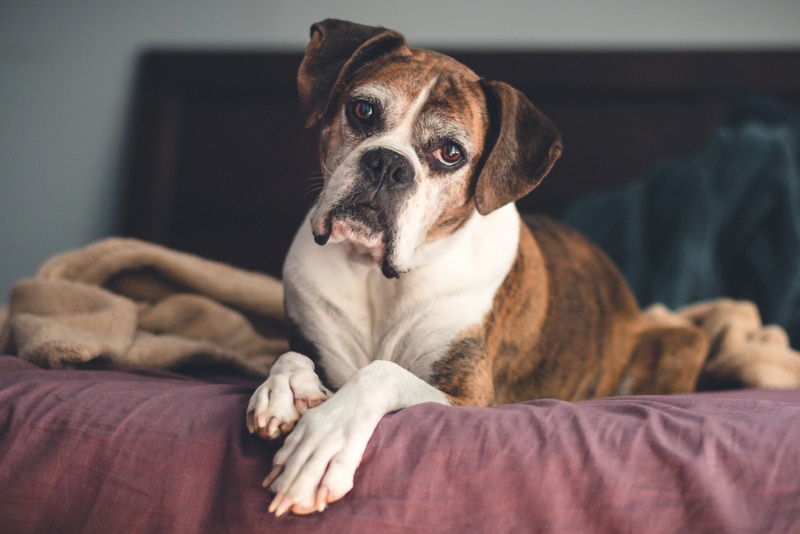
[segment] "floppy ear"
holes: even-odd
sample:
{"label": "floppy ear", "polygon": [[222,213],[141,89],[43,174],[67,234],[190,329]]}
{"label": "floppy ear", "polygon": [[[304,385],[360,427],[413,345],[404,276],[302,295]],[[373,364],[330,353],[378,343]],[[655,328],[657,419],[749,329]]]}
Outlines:
{"label": "floppy ear", "polygon": [[550,170],[563,151],[559,132],[549,119],[538,110],[521,92],[502,82],[480,80],[486,98],[490,124],[486,153],[475,187],[475,203],[479,213],[485,215],[506,204],[523,197],[536,187]]}
{"label": "floppy ear", "polygon": [[324,117],[329,103],[334,97],[334,90],[339,84],[348,80],[359,66],[370,60],[400,47],[406,46],[405,38],[397,32],[380,27],[372,27],[340,20],[328,19],[311,26],[311,38],[298,73],[298,88],[307,128],[316,125]]}

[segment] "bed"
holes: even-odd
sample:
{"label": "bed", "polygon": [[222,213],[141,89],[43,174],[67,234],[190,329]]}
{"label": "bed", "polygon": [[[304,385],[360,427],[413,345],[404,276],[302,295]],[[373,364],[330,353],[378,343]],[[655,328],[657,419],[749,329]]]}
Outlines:
{"label": "bed", "polygon": [[[789,532],[800,528],[800,390],[731,390],[671,396],[623,397],[574,403],[545,399],[489,408],[452,408],[425,404],[385,416],[368,446],[351,493],[320,515],[274,517],[266,512],[271,496],[260,486],[278,446],[246,433],[244,411],[258,380],[231,373],[112,369],[49,370],[10,354],[0,358],[0,530],[7,532],[570,532]],[[562,218],[596,239],[623,268],[643,306],[658,299],[673,307],[722,294],[757,302],[766,320],[781,323],[796,346],[800,343],[800,209],[798,143],[800,136],[800,52],[550,52],[453,53],[481,74],[518,86],[561,128],[566,153],[540,188],[519,204],[522,211],[542,211]],[[304,130],[293,84],[300,54],[251,51],[152,51],[141,55],[130,132],[120,233],[177,250],[276,276],[291,239],[312,197],[317,173],[315,132]]]}

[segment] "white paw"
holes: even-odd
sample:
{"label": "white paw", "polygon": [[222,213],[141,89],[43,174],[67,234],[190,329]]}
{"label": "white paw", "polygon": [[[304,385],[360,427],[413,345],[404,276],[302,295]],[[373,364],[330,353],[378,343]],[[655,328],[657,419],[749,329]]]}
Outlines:
{"label": "white paw", "polygon": [[327,504],[340,499],[352,489],[355,474],[371,436],[383,416],[387,413],[421,402],[438,402],[447,405],[447,397],[442,393],[398,365],[387,361],[374,361],[356,372],[342,387],[325,402],[307,410],[274,458],[272,470],[262,484],[276,494],[268,510],[279,516],[289,511],[300,514],[324,510]]}
{"label": "white paw", "polygon": [[273,469],[262,484],[276,494],[268,510],[279,516],[289,511],[300,515],[323,510],[328,504],[341,498],[352,489],[355,472],[374,429],[380,419],[381,413],[364,413],[370,412],[344,396],[340,396],[341,390],[324,404],[308,411],[275,456]]}
{"label": "white paw", "polygon": [[314,371],[314,364],[309,358],[295,352],[289,352],[284,354],[275,362],[266,381],[260,385],[250,398],[246,418],[248,430],[265,439],[275,439],[290,432],[303,414],[310,408],[317,406],[327,399],[330,394],[329,390],[323,386],[319,378]]}

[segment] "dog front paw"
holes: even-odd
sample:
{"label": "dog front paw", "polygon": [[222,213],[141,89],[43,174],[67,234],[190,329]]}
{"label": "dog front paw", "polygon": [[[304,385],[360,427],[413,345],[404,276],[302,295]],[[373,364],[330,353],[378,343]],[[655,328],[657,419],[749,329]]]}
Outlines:
{"label": "dog front paw", "polygon": [[342,498],[353,486],[354,475],[370,437],[380,417],[375,414],[367,415],[361,405],[340,397],[337,392],[330,401],[306,414],[275,456],[273,469],[263,482],[263,487],[269,487],[275,496],[269,507],[269,511],[280,516],[290,511],[296,514],[305,514],[324,511],[328,504]]}
{"label": "dog front paw", "polygon": [[275,362],[266,381],[260,385],[252,395],[248,406],[246,418],[248,430],[265,439],[274,439],[289,433],[306,410],[323,403],[331,393],[321,382],[314,370],[314,363],[307,357],[295,352],[289,352],[284,354]]}

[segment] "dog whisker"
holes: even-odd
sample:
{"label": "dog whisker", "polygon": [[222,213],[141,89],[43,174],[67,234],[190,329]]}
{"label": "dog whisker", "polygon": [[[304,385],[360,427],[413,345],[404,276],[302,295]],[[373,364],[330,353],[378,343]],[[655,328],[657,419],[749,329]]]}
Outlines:
{"label": "dog whisker", "polygon": [[324,189],[324,180],[325,176],[324,173],[318,171],[300,180],[303,184],[302,192],[304,196],[316,196]]}
{"label": "dog whisker", "polygon": [[329,176],[330,176],[333,174],[331,170],[327,168],[327,167],[324,161],[322,161],[321,165],[324,172],[321,174],[326,177]]}

